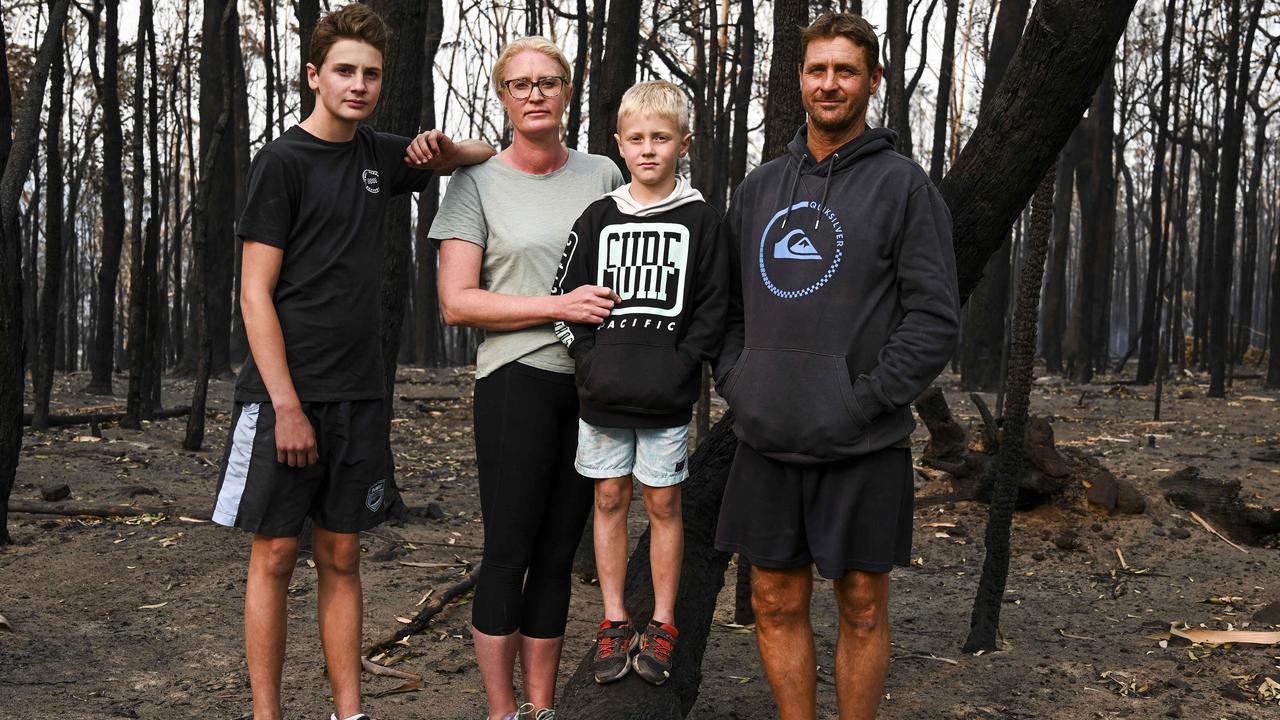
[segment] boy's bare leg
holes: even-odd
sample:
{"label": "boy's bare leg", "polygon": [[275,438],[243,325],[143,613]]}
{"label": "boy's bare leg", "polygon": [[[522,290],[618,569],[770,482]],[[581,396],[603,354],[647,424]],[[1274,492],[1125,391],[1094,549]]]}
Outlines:
{"label": "boy's bare leg", "polygon": [[297,557],[297,538],[254,535],[245,594],[244,622],[246,655],[252,691],[254,720],[280,720],[282,713],[280,705],[280,689],[287,631],[287,599],[288,587]]}
{"label": "boy's bare leg", "polygon": [[518,633],[498,636],[485,634],[472,626],[472,632],[474,649],[488,704],[488,713],[490,720],[500,720],[503,716],[516,710],[517,705],[514,693],[514,668],[516,653],[520,649],[522,636]]}
{"label": "boy's bare leg", "polygon": [[752,603],[756,618],[757,641],[762,663],[769,681],[781,720],[814,720],[816,713],[816,657],[810,619],[810,603],[813,579],[811,567],[778,570],[752,566]]}
{"label": "boy's bare leg", "polygon": [[554,707],[557,675],[563,643],[563,636],[555,638],[534,638],[520,635],[520,658],[524,679],[524,690],[528,700],[535,705],[535,710]]}
{"label": "boy's bare leg", "polygon": [[890,637],[888,611],[889,573],[869,573],[854,570],[848,572],[834,583],[839,616],[839,630],[836,653],[836,687],[840,720],[871,720],[876,716],[881,699],[889,662]]}
{"label": "boy's bare leg", "polygon": [[628,551],[627,519],[632,495],[632,480],[630,476],[617,478],[597,479],[595,485],[595,507],[593,528],[597,573],[601,589],[606,620],[621,621],[628,619],[623,597]]}
{"label": "boy's bare leg", "polygon": [[345,718],[360,712],[360,695],[362,607],[362,592],[360,574],[360,546],[358,533],[335,533],[313,524],[313,550],[318,576],[318,608],[320,632],[329,679],[338,717]]}
{"label": "boy's bare leg", "polygon": [[669,487],[643,487],[643,496],[651,527],[650,542],[650,560],[655,600],[653,620],[661,623],[674,624],[674,610],[682,565],[683,539],[680,486],[674,485]]}

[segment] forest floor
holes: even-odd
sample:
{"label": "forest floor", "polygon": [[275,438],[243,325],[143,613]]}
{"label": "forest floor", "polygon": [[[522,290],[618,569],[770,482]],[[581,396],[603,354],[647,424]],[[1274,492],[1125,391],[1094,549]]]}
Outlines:
{"label": "forest floor", "polygon": [[[1247,501],[1280,506],[1280,464],[1249,460],[1251,454],[1280,447],[1280,393],[1263,390],[1258,379],[1238,380],[1228,401],[1205,399],[1205,378],[1188,378],[1166,389],[1163,423],[1150,422],[1152,388],[1106,383],[1072,387],[1044,377],[1033,389],[1032,412],[1051,418],[1058,444],[1086,447],[1117,475],[1131,480],[1149,501],[1143,516],[1108,516],[1080,507],[1047,506],[1016,516],[1007,599],[1002,611],[1003,651],[974,656],[961,652],[982,559],[987,505],[969,501],[917,509],[912,567],[892,572],[893,655],[880,718],[1280,718],[1280,702],[1265,680],[1280,681],[1280,646],[1163,644],[1154,636],[1175,623],[1219,629],[1274,629],[1250,620],[1255,611],[1280,599],[1280,549],[1233,549],[1162,498],[1157,480],[1192,464],[1208,476],[1239,479]],[[140,432],[105,426],[100,440],[82,426],[25,434],[14,501],[39,502],[42,488],[67,483],[72,495],[64,504],[166,507],[166,514],[141,518],[89,519],[15,513],[9,525],[17,543],[0,554],[0,647],[0,718],[97,719],[119,717],[163,720],[251,718],[241,619],[249,538],[235,531],[181,518],[210,512],[231,406],[230,382],[213,383],[205,451],[181,451],[184,418],[147,423]],[[482,537],[472,444],[470,370],[402,370],[393,428],[400,489],[414,514],[407,523],[364,534],[365,642],[382,639],[413,613],[429,589],[438,594],[462,576],[455,562],[479,562]],[[365,675],[366,709],[376,718],[481,719],[485,703],[469,640],[469,595],[435,618],[429,634],[412,638],[414,657],[396,667],[424,677],[421,691],[379,696],[404,681]],[[692,717],[761,720],[777,716],[750,629],[732,626],[735,568],[729,566],[704,661],[704,681]],[[290,589],[290,643],[284,677],[286,718],[328,718],[328,689],[315,628],[316,574],[304,554]],[[832,674],[836,619],[829,584],[819,583],[812,604],[819,670],[819,718],[836,718]],[[597,588],[575,584],[561,680],[567,679],[589,647],[602,610]],[[85,374],[57,379],[55,413],[117,403],[80,393]],[[975,422],[977,412],[949,374],[939,381],[961,422]],[[165,379],[165,406],[187,403],[190,381]],[[630,521],[633,541],[645,527],[638,501]],[[426,517],[428,502],[443,509],[441,520]],[[917,495],[945,491],[921,480]],[[922,427],[915,435],[917,457],[927,436]]]}

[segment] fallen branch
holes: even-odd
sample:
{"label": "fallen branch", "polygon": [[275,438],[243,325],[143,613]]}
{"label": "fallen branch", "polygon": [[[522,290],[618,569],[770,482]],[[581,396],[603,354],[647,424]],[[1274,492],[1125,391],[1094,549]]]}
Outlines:
{"label": "fallen branch", "polygon": [[389,650],[406,638],[421,633],[429,626],[432,619],[438,614],[455,598],[469,592],[474,588],[480,568],[478,564],[464,579],[447,588],[432,599],[405,625],[386,638],[365,649],[364,656],[371,657]]}
{"label": "fallen branch", "polygon": [[39,514],[69,516],[82,516],[103,518],[120,517],[139,517],[145,515],[183,516],[204,522],[209,520],[207,513],[184,511],[175,507],[139,507],[127,505],[112,505],[64,506],[60,504],[51,504],[31,502],[11,501],[9,505],[9,513]]}
{"label": "fallen branch", "polygon": [[[118,422],[124,418],[125,411],[117,412],[99,412],[72,414],[51,414],[48,419],[50,427],[63,427],[99,423]],[[157,420],[185,416],[191,412],[191,407],[187,405],[168,409],[160,409],[141,419],[147,420]],[[32,425],[32,414],[23,414],[23,427]]]}
{"label": "fallen branch", "polygon": [[1233,542],[1213,527],[1195,512],[1191,510],[1190,516],[1208,531],[1217,536],[1225,542],[1243,553],[1248,554],[1248,550]]}

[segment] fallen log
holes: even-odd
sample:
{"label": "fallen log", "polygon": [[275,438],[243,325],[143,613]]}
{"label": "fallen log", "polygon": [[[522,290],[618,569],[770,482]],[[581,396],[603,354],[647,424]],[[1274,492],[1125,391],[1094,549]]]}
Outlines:
{"label": "fallen log", "polygon": [[85,506],[15,501],[10,501],[9,512],[14,513],[96,517],[102,518],[115,517],[139,517],[145,515],[160,515],[189,517],[200,520],[210,520],[206,512],[187,512],[175,507],[140,507],[128,505],[83,505]]}
{"label": "fallen log", "polygon": [[365,658],[370,658],[393,649],[404,639],[421,633],[426,630],[434,617],[438,614],[454,599],[469,592],[474,588],[481,565],[477,565],[462,580],[448,587],[438,594],[432,593],[433,597],[410,621],[389,636],[365,649],[363,654]]}
{"label": "fallen log", "polygon": [[1201,515],[1213,522],[1214,526],[1236,542],[1256,546],[1280,545],[1280,509],[1246,504],[1240,497],[1241,483],[1234,479],[1227,480],[1202,476],[1198,467],[1190,466],[1159,480],[1158,484],[1168,500],[1178,507]]}
{"label": "fallen log", "polygon": [[[49,419],[49,427],[63,427],[98,423],[117,422],[123,419],[126,413],[122,411],[116,412],[99,412],[68,414],[50,414]],[[191,407],[188,405],[165,409],[160,409],[142,419],[146,420],[159,420],[185,416],[190,413]],[[28,413],[23,413],[23,427],[29,427],[32,423],[32,415]]]}
{"label": "fallen log", "polygon": [[[589,664],[595,647],[587,651],[573,676],[566,683],[557,707],[558,715],[569,718],[607,717],[616,720],[673,720],[687,716],[697,699],[702,673],[702,661],[712,623],[716,599],[723,584],[730,554],[714,550],[714,539],[720,504],[737,441],[732,429],[732,413],[714,426],[690,460],[690,476],[682,485],[682,508],[685,538],[685,549],[675,614],[680,636],[673,659],[672,676],[663,684],[654,687],[632,672],[619,681],[605,686],[595,684]],[[644,530],[630,559],[624,588],[628,613],[639,628],[652,618],[653,596],[649,558],[649,529]]]}

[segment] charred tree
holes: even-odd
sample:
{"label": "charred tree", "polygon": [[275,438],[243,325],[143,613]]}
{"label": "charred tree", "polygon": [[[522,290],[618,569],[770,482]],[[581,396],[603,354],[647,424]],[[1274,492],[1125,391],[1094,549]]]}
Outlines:
{"label": "charred tree", "polygon": [[886,126],[898,134],[897,151],[909,158],[912,154],[909,109],[909,100],[906,93],[905,69],[909,35],[908,20],[908,0],[888,0],[886,30],[888,63],[884,71]]}
{"label": "charred tree", "polygon": [[1255,274],[1258,270],[1259,228],[1259,195],[1261,190],[1263,165],[1270,147],[1266,132],[1271,116],[1276,111],[1263,106],[1259,99],[1262,82],[1265,78],[1273,60],[1280,37],[1276,37],[1270,42],[1256,80],[1247,101],[1253,112],[1254,135],[1252,144],[1253,152],[1243,204],[1244,242],[1240,279],[1241,283],[1237,305],[1237,332],[1234,347],[1234,363],[1243,361],[1248,351],[1252,347],[1255,335],[1262,335],[1253,328]]}
{"label": "charred tree", "polygon": [[761,161],[766,161],[782,155],[799,127],[805,123],[805,113],[800,97],[799,74],[803,58],[800,47],[799,29],[808,24],[808,4],[806,0],[776,0],[773,7],[773,43],[768,80],[768,89],[765,112],[765,141]]}
{"label": "charred tree", "polygon": [[588,129],[588,148],[591,153],[607,156],[617,164],[625,177],[630,177],[612,136],[616,131],[616,117],[622,94],[635,82],[635,74],[639,52],[641,2],[611,2],[609,8],[601,65],[610,69],[593,80],[593,91],[590,98],[590,116],[592,120]]}
{"label": "charred tree", "polygon": [[1056,164],[1055,199],[1053,218],[1053,245],[1048,267],[1041,312],[1041,325],[1043,329],[1042,352],[1048,373],[1063,374],[1063,338],[1067,322],[1066,288],[1067,280],[1067,269],[1071,239],[1071,213],[1074,195],[1074,171],[1081,142],[1080,137],[1082,131],[1077,127],[1061,150]]}
{"label": "charred tree", "polygon": [[[429,236],[430,227],[438,209],[439,199],[439,179],[434,177],[427,188],[419,194],[417,202],[417,223],[415,239],[415,270],[412,323],[416,360],[427,367],[438,367],[444,365],[444,348],[441,330],[443,323],[439,313],[437,290],[437,251]],[[427,11],[424,34],[424,68],[432,68],[442,38],[444,17],[442,0],[430,0],[427,4]],[[434,72],[422,72],[420,128],[427,129],[436,127]],[[581,74],[574,80],[580,83]]]}
{"label": "charred tree", "polygon": [[1033,200],[1031,228],[1020,274],[1018,302],[1014,310],[1007,402],[985,537],[985,558],[971,618],[970,633],[964,645],[965,652],[997,650],[997,633],[1010,561],[1010,530],[1024,462],[1024,446],[1036,347],[1036,317],[1046,254],[1052,229],[1053,200],[1056,171],[1051,170],[1045,176]]}
{"label": "charred tree", "polygon": [[47,123],[45,129],[46,149],[45,256],[44,279],[39,306],[36,360],[32,374],[33,398],[33,427],[38,430],[47,430],[54,366],[54,360],[60,296],[63,292],[62,282],[63,264],[66,254],[63,247],[63,172],[61,123],[64,106],[65,67],[62,52],[62,33],[57,33],[50,74],[50,97]]}
{"label": "charred tree", "polygon": [[[34,59],[20,105],[14,110],[9,89],[8,55],[0,52],[0,63],[3,89],[0,93],[0,131],[8,142],[0,146],[0,158],[3,162],[3,170],[0,174],[0,346],[9,350],[0,354],[0,547],[11,543],[8,527],[8,505],[15,478],[21,447],[24,381],[22,342],[23,336],[21,255],[21,234],[19,228],[19,206],[25,182],[38,151],[41,112],[50,69],[55,61],[56,49],[66,18],[70,0],[57,0],[50,9],[48,26]],[[0,51],[7,47],[5,27],[0,17]]]}
{"label": "charred tree", "polygon": [[946,8],[942,49],[938,80],[938,89],[935,110],[934,128],[929,177],[935,185],[940,182],[943,175],[946,157],[946,138],[948,127],[949,103],[952,90],[954,66],[954,48],[959,9],[959,0],[945,0]]}
{"label": "charred tree", "polygon": [[752,91],[755,63],[755,44],[756,38],[754,0],[741,0],[737,54],[737,72],[734,91],[733,125],[728,176],[728,188],[731,194],[746,176],[748,138]]}
{"label": "charred tree", "polygon": [[[97,294],[93,320],[94,332],[89,361],[91,376],[86,393],[112,394],[112,372],[114,367],[116,296],[125,229],[123,175],[123,130],[119,94],[119,43],[118,0],[95,0],[94,20],[90,24],[90,62],[102,110],[103,159],[102,202],[102,230],[101,251],[97,275]],[[100,11],[105,11],[105,31],[103,59],[100,73],[97,58],[97,21]]]}
{"label": "charred tree", "polygon": [[[146,25],[151,21],[151,3],[147,0],[143,0],[140,10],[135,55],[134,79],[132,103],[133,115],[131,228],[130,253],[130,282],[128,306],[127,346],[129,361],[129,379],[126,403],[126,414],[121,426],[140,430],[144,411],[144,386],[150,385],[151,352],[148,329],[151,309],[148,305],[154,281],[154,247],[144,247],[148,240],[144,237],[143,214],[146,178],[150,173],[144,171],[144,144],[146,135],[144,79],[146,75],[145,40],[147,33]],[[146,259],[152,259],[151,268],[147,267]]]}
{"label": "charred tree", "polygon": [[307,65],[310,61],[310,50],[311,36],[315,26],[319,19],[320,5],[318,0],[297,0],[294,6],[294,11],[298,24],[300,63],[300,76],[298,80],[298,90],[300,102],[300,119],[306,119],[311,113],[314,108],[315,97],[309,86],[307,76]]}
{"label": "charred tree", "polygon": [[1263,0],[1255,0],[1250,11],[1242,49],[1238,51],[1241,25],[1240,0],[1233,0],[1231,4],[1227,49],[1228,61],[1226,91],[1228,98],[1223,139],[1222,160],[1219,174],[1220,182],[1214,252],[1214,280],[1212,284],[1209,358],[1210,382],[1208,397],[1223,398],[1226,394],[1226,377],[1229,336],[1229,303],[1232,277],[1236,219],[1235,211],[1240,163],[1244,108],[1248,95],[1249,64],[1253,42],[1259,22]]}
{"label": "charred tree", "polygon": [[573,69],[573,81],[575,85],[575,91],[569,103],[566,133],[566,146],[578,150],[582,116],[582,99],[586,94],[584,84],[589,57],[590,16],[586,0],[576,0],[576,46]]}

